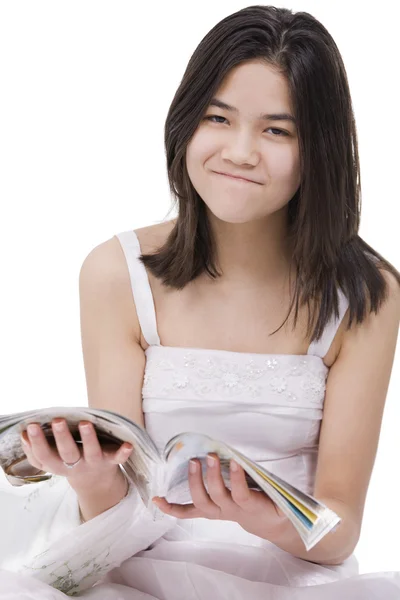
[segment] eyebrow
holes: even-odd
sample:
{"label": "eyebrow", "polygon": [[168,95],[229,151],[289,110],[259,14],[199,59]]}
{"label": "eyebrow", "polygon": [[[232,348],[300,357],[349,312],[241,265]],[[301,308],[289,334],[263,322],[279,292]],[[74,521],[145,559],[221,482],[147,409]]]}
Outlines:
{"label": "eyebrow", "polygon": [[[295,118],[289,113],[274,113],[272,114],[260,114],[259,117],[260,120],[286,121],[292,122],[296,124]],[[214,106],[237,114],[239,112],[238,109],[230,105],[229,105],[215,97],[210,101],[209,106]]]}

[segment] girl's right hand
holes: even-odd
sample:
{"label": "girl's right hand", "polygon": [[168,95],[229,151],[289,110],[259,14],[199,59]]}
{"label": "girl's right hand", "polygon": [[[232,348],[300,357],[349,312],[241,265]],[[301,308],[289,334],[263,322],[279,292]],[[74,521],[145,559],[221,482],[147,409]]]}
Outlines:
{"label": "girl's right hand", "polygon": [[[121,444],[119,448],[111,450],[101,447],[92,423],[83,420],[78,424],[82,442],[78,447],[68,427],[66,420],[62,418],[57,418],[52,420],[52,428],[57,448],[52,447],[47,440],[40,425],[31,423],[21,435],[24,451],[30,464],[38,469],[50,473],[67,477],[70,485],[77,492],[83,492],[87,490],[108,490],[114,484],[115,480],[121,473],[118,465],[126,462],[133,450],[132,444],[125,442]],[[66,467],[64,463],[74,463],[79,460],[78,464],[71,468]]]}

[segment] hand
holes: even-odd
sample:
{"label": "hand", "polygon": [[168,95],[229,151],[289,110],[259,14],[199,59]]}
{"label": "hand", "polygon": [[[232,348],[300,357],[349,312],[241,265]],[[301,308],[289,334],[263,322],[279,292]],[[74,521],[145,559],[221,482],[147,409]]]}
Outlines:
{"label": "hand", "polygon": [[[101,447],[92,423],[83,420],[78,425],[82,441],[83,454],[72,436],[65,419],[55,418],[51,424],[57,448],[52,447],[47,440],[41,427],[37,424],[30,424],[26,430],[21,435],[24,451],[30,464],[38,469],[57,475],[65,476],[75,491],[89,489],[109,488],[120,474],[119,464],[123,464],[129,457],[133,449],[132,445],[126,442],[122,444],[117,450],[109,451]],[[80,457],[81,461],[71,469],[67,468],[63,462],[72,463],[76,462]]]}
{"label": "hand", "polygon": [[241,525],[246,531],[263,538],[268,539],[272,532],[275,535],[287,520],[286,516],[272,501],[264,492],[249,489],[246,480],[244,471],[233,459],[230,464],[230,471],[231,491],[226,488],[222,476],[218,456],[210,453],[207,458],[207,478],[208,494],[203,481],[201,466],[198,460],[191,460],[189,464],[189,483],[193,504],[181,505],[168,503],[165,498],[154,497],[153,501],[163,512],[181,519],[203,518],[234,521]]}

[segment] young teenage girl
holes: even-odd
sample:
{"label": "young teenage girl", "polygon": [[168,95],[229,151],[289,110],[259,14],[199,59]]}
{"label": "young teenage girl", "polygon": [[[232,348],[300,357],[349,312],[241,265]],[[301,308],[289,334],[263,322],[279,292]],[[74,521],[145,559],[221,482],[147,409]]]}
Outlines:
{"label": "young teenage girl", "polygon": [[226,17],[207,34],[193,54],[173,100],[165,124],[166,157],[171,193],[178,201],[178,218],[141,229],[124,231],[96,247],[85,259],[80,275],[82,341],[89,402],[91,407],[112,409],[145,426],[160,450],[171,436],[183,431],[198,431],[225,441],[328,505],[343,519],[339,527],[307,553],[294,527],[264,494],[247,489],[242,469],[231,463],[231,491],[223,485],[217,456],[209,455],[206,488],[196,459],[189,470],[192,504],[172,505],[162,498],[154,499],[163,515],[155,522],[119,468],[133,449],[126,442],[114,455],[102,452],[91,424],[81,422],[82,456],[62,418],[53,421],[58,451],[49,449],[40,427],[30,426],[24,435],[27,456],[32,464],[60,476],[30,500],[31,515],[23,522],[26,529],[42,518],[40,544],[32,540],[24,567],[0,573],[0,587],[19,598],[62,598],[62,592],[103,600],[110,598],[282,599],[400,598],[400,582],[398,573],[359,575],[354,552],[359,538],[366,495],[376,452],[395,348],[399,319],[400,277],[395,268],[358,235],[361,196],[356,129],[345,68],[335,42],[325,28],[308,13],[254,5]]}

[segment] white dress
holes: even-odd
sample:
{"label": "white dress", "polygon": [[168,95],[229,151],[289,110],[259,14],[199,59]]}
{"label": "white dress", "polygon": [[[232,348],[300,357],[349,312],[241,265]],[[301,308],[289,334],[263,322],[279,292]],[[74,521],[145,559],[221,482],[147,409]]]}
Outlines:
{"label": "white dress", "polygon": [[[180,520],[165,515],[159,520],[153,520],[134,489],[116,506],[80,526],[76,495],[63,477],[55,477],[49,482],[38,484],[34,490],[4,488],[1,497],[0,600],[63,600],[65,594],[98,600],[209,600],[215,598],[223,600],[345,600],[400,599],[400,573],[391,572],[359,575],[357,561],[354,555],[338,566],[322,566],[295,557],[266,541],[245,531],[237,523],[202,519]],[[328,324],[321,339],[310,346],[306,355],[272,355],[162,346],[158,337],[154,304],[146,271],[138,258],[140,251],[138,239],[133,230],[117,234],[128,264],[136,307],[143,334],[149,345],[143,389],[143,409],[147,429],[160,451],[173,435],[183,431],[197,431],[225,441],[308,493],[313,492],[320,429],[328,370],[323,360],[347,308],[346,298],[341,294],[340,315]]]}

